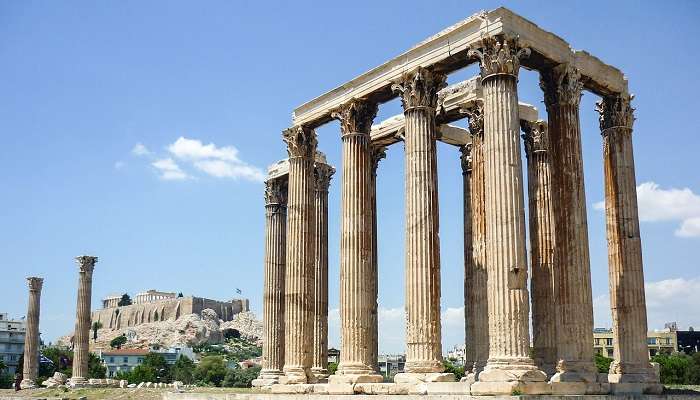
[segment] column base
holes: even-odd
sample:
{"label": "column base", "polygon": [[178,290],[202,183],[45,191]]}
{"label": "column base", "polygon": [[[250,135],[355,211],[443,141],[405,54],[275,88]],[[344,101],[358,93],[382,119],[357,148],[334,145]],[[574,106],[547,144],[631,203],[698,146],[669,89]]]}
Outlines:
{"label": "column base", "polygon": [[327,370],[323,368],[313,368],[312,367],[311,372],[315,379],[315,383],[327,383],[329,375]]}
{"label": "column base", "polygon": [[23,379],[20,384],[20,389],[33,389],[38,387],[34,381],[30,379]]}
{"label": "column base", "polygon": [[308,369],[300,367],[289,367],[291,368],[284,367],[284,373],[279,378],[279,383],[284,385],[297,384],[305,384],[309,382],[313,377]]}
{"label": "column base", "polygon": [[327,380],[330,385],[353,385],[359,383],[380,383],[384,381],[382,375],[372,372],[374,371],[369,371],[364,373],[354,373],[350,374],[346,373],[337,373],[333,375],[328,376]]}
{"label": "column base", "polygon": [[645,383],[658,384],[660,381],[660,367],[655,363],[647,363],[642,365],[634,364],[626,364],[615,361],[613,361],[610,366],[610,372],[607,376],[607,381],[611,383]]}
{"label": "column base", "polygon": [[262,370],[259,375],[256,379],[252,381],[252,386],[257,387],[261,387],[270,386],[279,383],[280,377],[284,375],[281,371],[277,370]]}
{"label": "column base", "polygon": [[546,382],[547,375],[536,367],[531,359],[527,358],[522,359],[518,358],[508,359],[490,360],[487,364],[483,371],[478,374],[478,381],[481,382]]}
{"label": "column base", "polygon": [[558,363],[556,368],[557,372],[551,377],[550,382],[579,382],[594,383],[599,382],[599,375],[595,366],[592,362],[569,362],[561,359]]}
{"label": "column base", "polygon": [[71,387],[72,388],[79,388],[86,387],[89,381],[85,378],[79,377],[71,377],[67,382],[67,386]]}
{"label": "column base", "polygon": [[399,373],[394,376],[394,382],[398,384],[415,384],[427,382],[455,382],[456,380],[454,374],[450,373],[436,372],[429,372],[425,373],[415,372],[405,372],[403,373]]}

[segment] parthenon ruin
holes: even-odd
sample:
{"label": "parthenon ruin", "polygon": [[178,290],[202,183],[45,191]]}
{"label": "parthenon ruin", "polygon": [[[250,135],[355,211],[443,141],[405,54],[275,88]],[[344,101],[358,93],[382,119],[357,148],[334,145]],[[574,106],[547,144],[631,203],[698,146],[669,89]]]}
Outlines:
{"label": "parthenon ruin", "polygon": [[[504,8],[471,16],[424,41],[404,53],[295,109],[291,127],[283,132],[289,159],[272,168],[266,184],[266,217],[263,369],[255,384],[279,393],[361,393],[554,394],[657,393],[662,389],[646,350],[647,322],[632,143],[633,111],[624,73],[584,51],[573,51],[567,42]],[[377,250],[376,173],[386,147],[403,141],[405,152],[405,227],[406,367],[391,383],[385,385],[377,371]],[[443,369],[440,312],[440,254],[436,140],[454,145],[461,152],[464,198],[464,266],[466,343],[470,374],[461,383]],[[582,89],[600,96],[598,108],[603,147],[610,288],[615,351],[609,374],[598,374],[592,359],[593,312],[579,113]],[[318,151],[315,129],[334,119],[340,121],[342,143],[340,277],[341,356],[336,373],[327,377],[324,355],[327,348],[328,277],[327,242],[327,195],[333,170]],[[539,71],[547,117],[542,121],[534,107],[518,102],[519,67]],[[374,125],[379,105],[399,96],[404,114]],[[479,62],[480,76],[446,88],[447,74]],[[527,261],[521,130],[525,148],[531,255]],[[467,117],[469,130],[449,124]],[[532,342],[529,326],[532,306]],[[531,277],[528,289],[528,263]]]}

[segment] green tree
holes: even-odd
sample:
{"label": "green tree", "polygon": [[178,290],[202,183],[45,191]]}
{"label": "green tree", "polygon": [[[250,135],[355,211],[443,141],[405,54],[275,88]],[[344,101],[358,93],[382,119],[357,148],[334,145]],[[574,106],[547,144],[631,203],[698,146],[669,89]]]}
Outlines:
{"label": "green tree", "polygon": [[226,375],[226,365],[222,356],[207,356],[202,358],[194,373],[194,379],[201,384],[206,385],[220,386]]}
{"label": "green tree", "polygon": [[130,297],[127,293],[124,293],[118,303],[118,306],[127,306],[132,305],[132,301]]}
{"label": "green tree", "polygon": [[142,366],[150,368],[154,371],[157,379],[151,382],[162,382],[166,383],[170,382],[170,375],[169,366],[163,355],[157,353],[151,352],[145,356],[143,361]]}
{"label": "green tree", "polygon": [[245,369],[238,368],[228,369],[228,370],[224,379],[222,386],[227,387],[247,388],[252,386],[252,382],[258,375],[260,371],[261,367],[252,367]]}
{"label": "green tree", "polygon": [[143,382],[156,382],[156,370],[149,366],[142,365],[137,366],[129,372],[129,377],[128,379],[129,383],[135,383],[137,384]]}
{"label": "green tree", "polygon": [[610,365],[613,360],[612,358],[609,358],[602,355],[596,352],[594,358],[595,364],[599,373],[608,373]]}
{"label": "green tree", "polygon": [[675,353],[670,355],[662,354],[658,354],[652,358],[652,361],[660,364],[661,370],[661,383],[666,384],[688,384],[689,378],[690,378],[689,373],[693,363],[693,359],[689,356],[683,353]]}
{"label": "green tree", "polygon": [[447,359],[443,359],[443,364],[445,369],[444,372],[446,373],[450,373],[454,374],[457,381],[459,381],[465,374],[464,367],[456,365],[451,361]]}
{"label": "green tree", "polygon": [[181,355],[179,357],[171,367],[170,370],[171,379],[174,381],[180,381],[186,384],[192,384],[194,381],[194,372],[196,367],[193,361],[189,358],[185,356]]}
{"label": "green tree", "polygon": [[93,339],[96,343],[98,330],[102,328],[103,326],[101,322],[97,321],[95,323],[94,321],[92,325],[93,335]]}
{"label": "green tree", "polygon": [[6,365],[3,360],[0,360],[0,373],[5,372],[3,371],[7,368]]}
{"label": "green tree", "polygon": [[100,359],[93,353],[89,353],[88,368],[88,378],[100,379],[104,379],[106,376],[106,367],[102,363]]}
{"label": "green tree", "polygon": [[114,377],[114,379],[119,380],[125,380],[129,382],[130,383],[136,383],[134,382],[133,381],[132,376],[130,371],[122,370],[118,370],[120,371],[117,371]]}
{"label": "green tree", "polygon": [[337,370],[338,364],[334,362],[329,362],[327,366],[328,371],[329,375],[334,375]]}
{"label": "green tree", "polygon": [[127,340],[126,336],[123,334],[121,335],[116,337],[110,341],[110,347],[120,349],[122,345],[126,344]]}

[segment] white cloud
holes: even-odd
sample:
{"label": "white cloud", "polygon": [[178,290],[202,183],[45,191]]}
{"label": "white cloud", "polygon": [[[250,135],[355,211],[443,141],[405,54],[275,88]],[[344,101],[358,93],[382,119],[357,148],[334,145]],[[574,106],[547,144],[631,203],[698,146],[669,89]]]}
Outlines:
{"label": "white cloud", "polygon": [[[648,326],[650,330],[663,328],[666,322],[677,321],[680,329],[686,329],[690,326],[700,327],[700,313],[698,313],[697,298],[696,294],[700,291],[700,277],[687,279],[683,278],[668,279],[655,282],[646,282],[645,287]],[[608,294],[594,298],[594,313],[596,327],[611,327],[610,298]]]}
{"label": "white cloud", "polygon": [[160,178],[164,180],[183,180],[189,177],[186,173],[182,171],[180,167],[176,164],[172,158],[166,158],[154,161],[151,165],[157,169],[160,173]]}
{"label": "white cloud", "polygon": [[152,154],[152,153],[146,146],[139,142],[135,144],[131,151],[132,154],[138,156],[147,156]]}
{"label": "white cloud", "polygon": [[236,179],[241,178],[253,181],[263,181],[265,177],[262,171],[257,168],[247,165],[237,165],[221,160],[205,160],[195,162],[194,166],[206,173],[215,177],[222,178],[226,177]]}
{"label": "white cloud", "polygon": [[176,158],[184,161],[191,162],[194,167],[207,174],[219,178],[244,179],[257,182],[264,181],[265,175],[262,170],[247,163],[242,161],[238,155],[238,150],[233,146],[217,147],[214,143],[204,144],[199,140],[181,137],[167,147],[168,151]]}
{"label": "white cloud", "polygon": [[114,168],[118,170],[122,169],[125,165],[126,164],[122,161],[118,161],[114,163]]}
{"label": "white cloud", "polygon": [[[646,182],[637,186],[637,192],[640,221],[652,222],[665,221],[677,221],[681,223],[680,227],[675,231],[675,235],[681,237],[700,237],[700,195],[694,193],[691,189],[687,188],[677,189],[678,188],[663,189],[657,184],[653,182]],[[605,206],[604,202],[598,202],[593,205],[596,210],[604,210]]]}

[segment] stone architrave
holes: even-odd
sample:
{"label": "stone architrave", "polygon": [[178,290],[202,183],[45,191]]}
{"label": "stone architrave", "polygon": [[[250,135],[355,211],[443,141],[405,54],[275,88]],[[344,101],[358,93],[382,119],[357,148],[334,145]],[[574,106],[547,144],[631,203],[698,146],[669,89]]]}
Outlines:
{"label": "stone architrave", "polygon": [[91,302],[93,271],[98,258],[94,256],[83,255],[76,258],[79,269],[79,273],[76,318],[74,337],[74,353],[72,375],[69,385],[74,387],[86,385],[88,378],[89,345],[91,321]]}
{"label": "stone architrave", "polygon": [[335,170],[332,166],[317,162],[315,169],[315,223],[316,239],[314,285],[314,316],[312,370],[317,382],[324,382],[328,376],[327,366],[328,362],[328,195],[330,182]]}
{"label": "stone architrave", "polygon": [[253,381],[253,386],[267,386],[279,382],[284,365],[285,327],[284,310],[285,302],[286,215],[287,211],[287,175],[282,177],[269,179],[265,182],[265,215],[266,219],[265,236],[263,314],[263,328],[264,334],[262,368],[257,379]]}
{"label": "stone architrave", "polygon": [[635,169],[632,138],[634,117],[631,105],[632,95],[617,95],[603,98],[597,105],[597,109],[600,114],[600,126],[604,143],[605,198],[610,288],[614,342],[614,360],[611,364],[608,380],[612,384],[637,383],[647,384],[642,390],[651,393],[660,391],[659,379],[648,359],[646,305],[636,186]]}
{"label": "stone architrave", "polygon": [[554,293],[554,269],[555,257],[554,240],[555,230],[552,203],[551,161],[550,161],[547,125],[544,121],[530,122],[521,121],[527,161],[528,181],[531,273],[532,316],[534,361],[538,367],[550,376],[554,374],[557,361],[556,334],[556,313]]}
{"label": "stone architrave", "polygon": [[[467,251],[467,241],[465,237],[465,309],[466,363],[465,367],[469,372],[467,380],[472,381],[476,380],[486,364],[489,354],[489,328],[486,253],[486,228],[483,135],[483,105],[480,101],[462,110],[468,116],[471,141],[469,148],[469,168],[468,173],[469,183],[465,181],[464,185],[469,185],[469,204],[464,206],[465,210],[469,207],[470,221],[465,221],[465,231],[468,224],[471,250]],[[463,173],[465,167],[463,158]]]}
{"label": "stone architrave", "polygon": [[339,108],[332,116],[340,121],[342,137],[341,241],[340,248],[340,307],[342,349],[337,371],[329,379],[330,384],[381,382],[383,377],[375,372],[372,358],[372,310],[377,298],[373,296],[372,269],[372,231],[371,188],[372,162],[371,158],[370,129],[378,108],[377,104],[360,99],[353,99]]}
{"label": "stone architrave", "polygon": [[370,189],[371,193],[372,215],[372,270],[370,277],[372,288],[372,306],[370,330],[371,346],[372,355],[370,359],[374,362],[373,369],[379,373],[378,356],[379,354],[378,347],[378,254],[377,217],[377,200],[376,195],[377,175],[377,171],[380,160],[386,157],[386,147],[382,146],[372,146],[371,154],[372,168],[371,180],[372,180]]}
{"label": "stone architrave", "polygon": [[288,198],[287,213],[287,235],[285,281],[285,333],[285,363],[283,368],[284,376],[279,379],[281,384],[296,384],[312,382],[316,379],[311,372],[313,345],[314,273],[315,255],[315,228],[314,157],[316,153],[317,139],[314,131],[305,127],[299,126],[284,130],[283,138],[287,145],[289,160]]}
{"label": "stone architrave", "polygon": [[578,70],[568,64],[562,64],[541,72],[540,80],[548,115],[548,125],[551,160],[552,196],[556,228],[555,245],[557,256],[554,272],[554,288],[557,322],[557,373],[551,378],[551,382],[576,382],[595,383],[599,379],[593,360],[593,311],[584,177],[579,116],[579,107],[583,84]]}
{"label": "stone architrave", "polygon": [[40,311],[40,299],[43,282],[43,278],[37,277],[27,277],[29,292],[28,308],[26,320],[26,330],[24,348],[23,378],[20,384],[20,389],[29,389],[37,387],[37,382],[39,362],[39,350],[40,340],[39,333]]}
{"label": "stone architrave", "polygon": [[454,374],[443,373],[440,310],[440,272],[438,187],[436,145],[436,120],[437,92],[445,86],[446,76],[423,68],[419,68],[413,72],[405,74],[400,82],[391,87],[400,93],[405,117],[405,151],[406,253],[405,266],[407,350],[405,372],[395,375],[395,382],[438,381],[454,381]]}
{"label": "stone architrave", "polygon": [[483,39],[481,48],[470,50],[469,55],[480,60],[483,91],[484,113],[484,143],[486,219],[489,327],[490,334],[489,359],[477,382],[471,386],[473,394],[511,394],[515,389],[532,394],[549,392],[549,388],[545,381],[547,375],[538,369],[529,355],[529,299],[527,285],[527,273],[523,178],[520,147],[517,81],[520,58],[529,54],[529,50],[518,48],[517,40],[505,37],[492,37]]}

